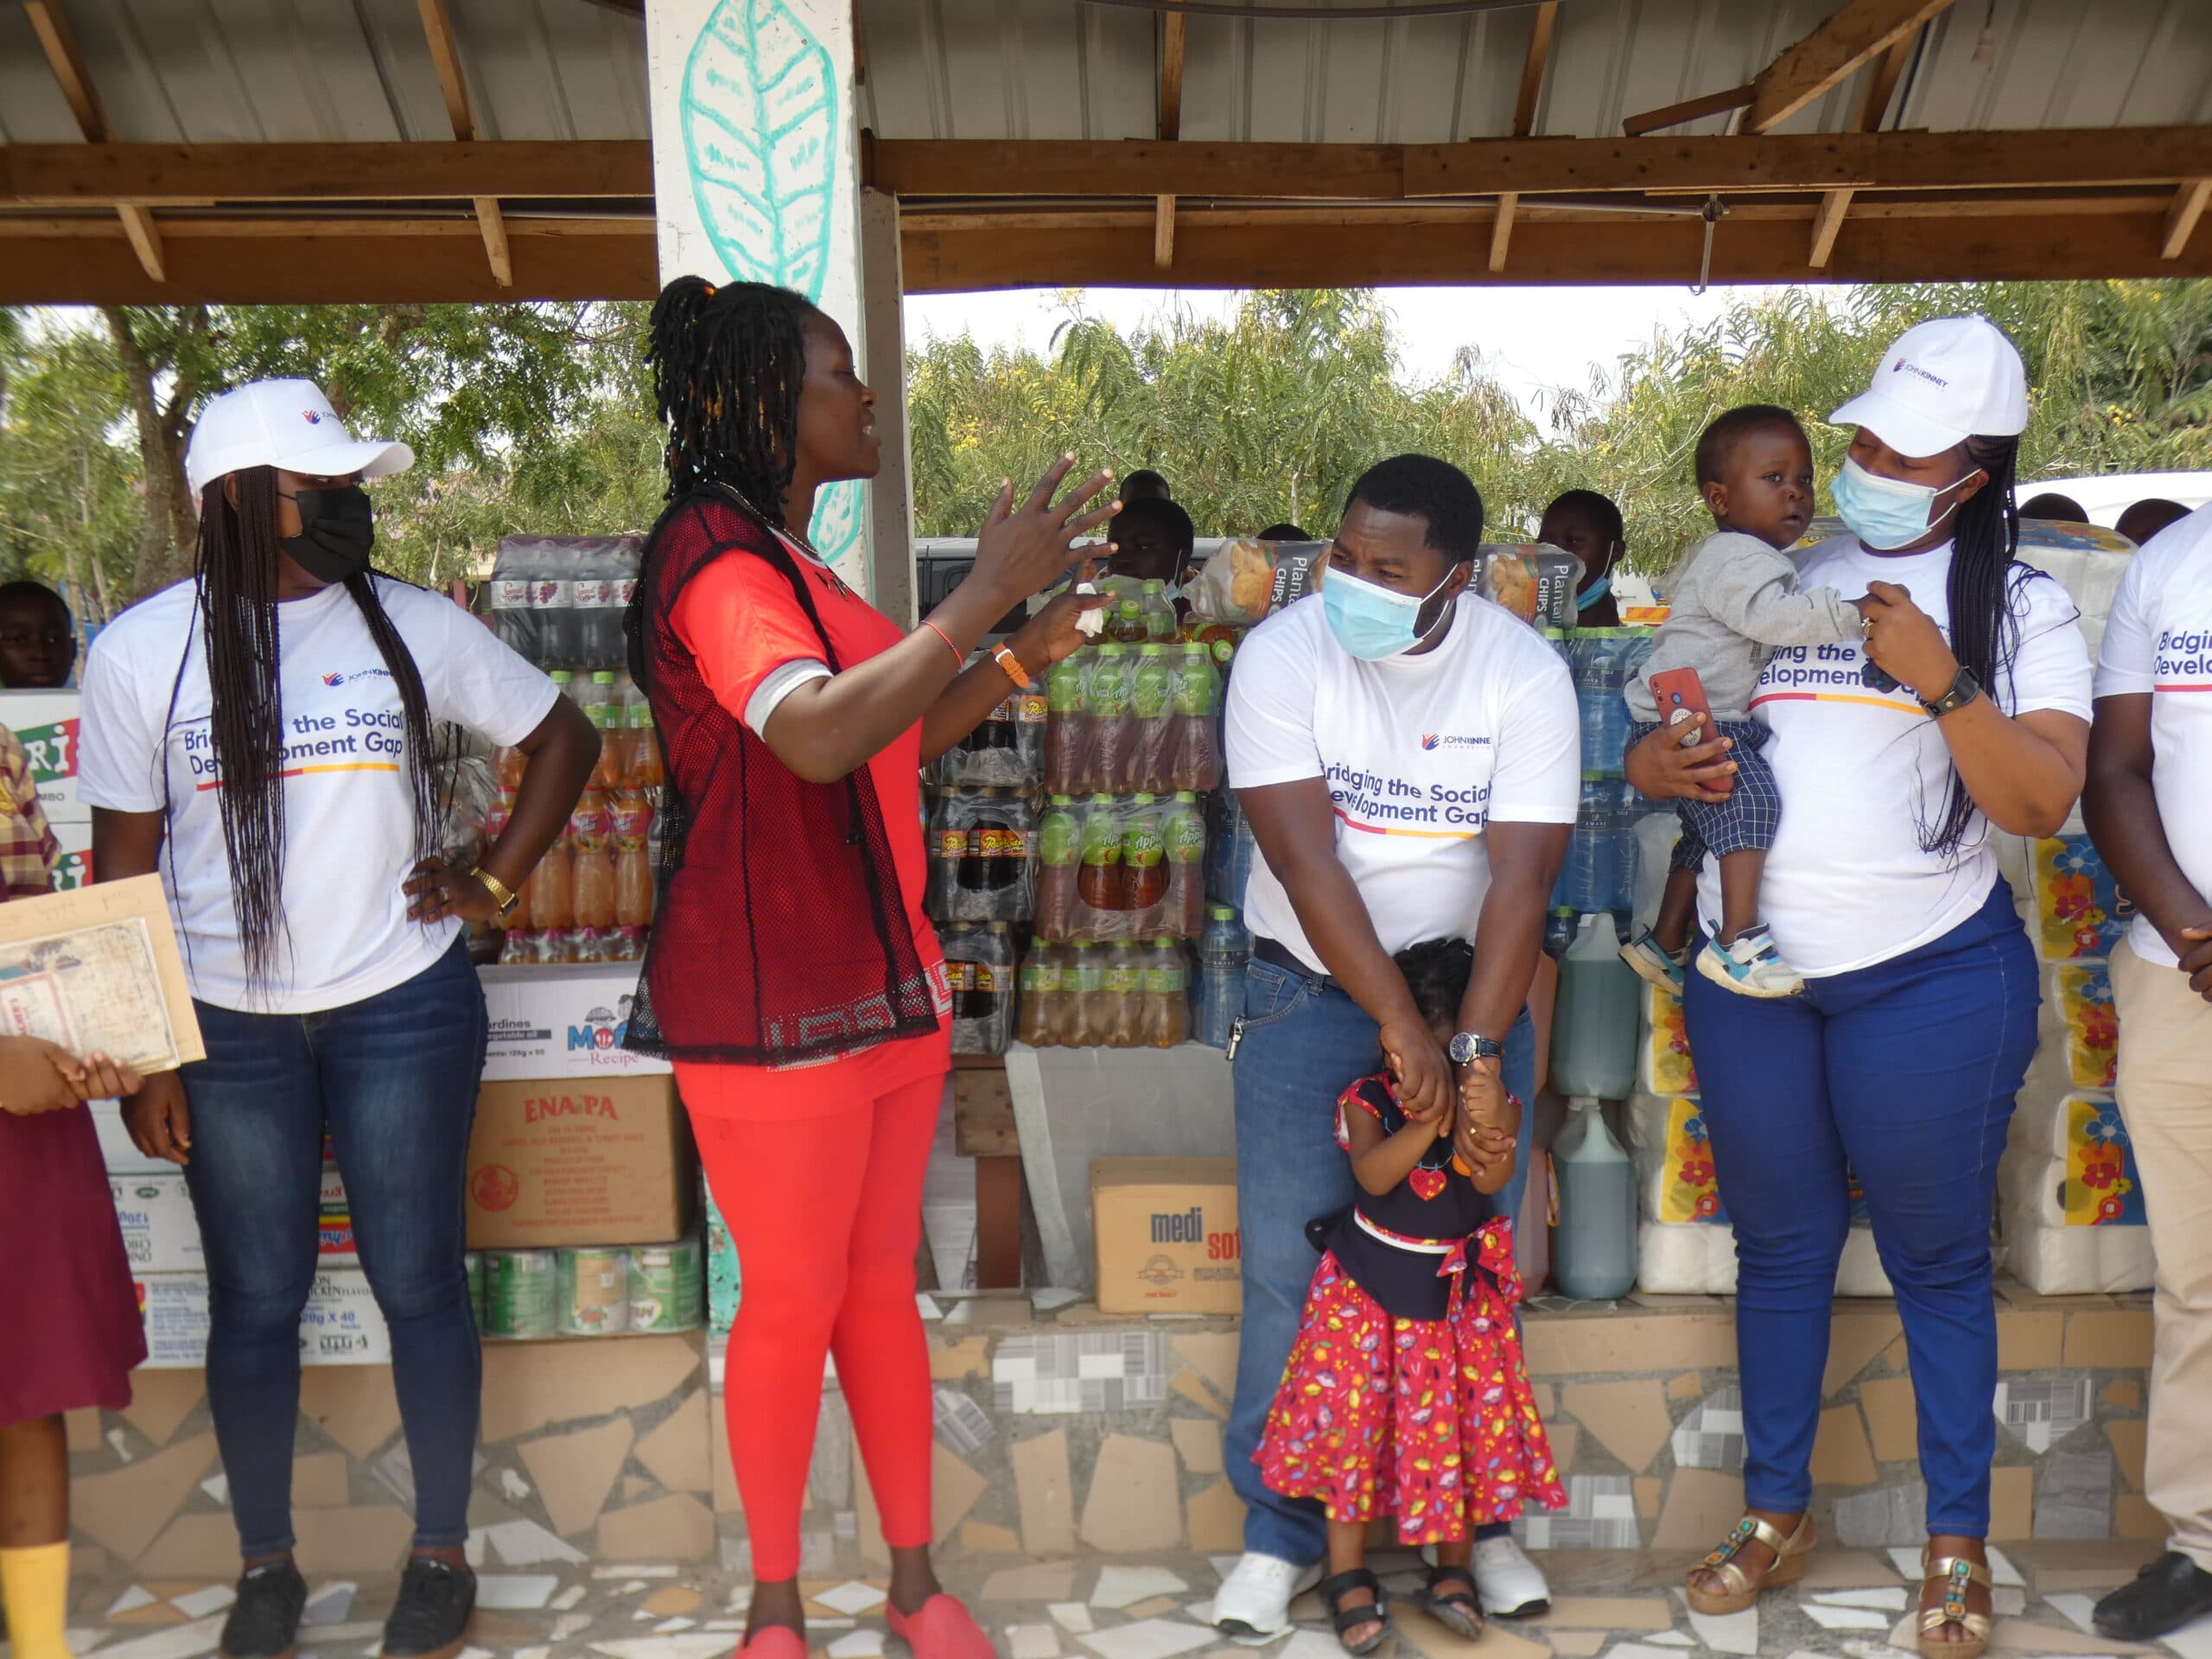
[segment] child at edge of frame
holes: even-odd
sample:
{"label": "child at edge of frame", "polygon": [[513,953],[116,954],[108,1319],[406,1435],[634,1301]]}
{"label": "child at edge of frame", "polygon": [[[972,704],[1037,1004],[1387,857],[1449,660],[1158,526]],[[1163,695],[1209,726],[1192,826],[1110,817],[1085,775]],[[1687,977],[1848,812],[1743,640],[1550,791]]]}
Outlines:
{"label": "child at edge of frame", "polygon": [[[1494,1106],[1478,1109],[1459,1101],[1422,1116],[1404,1108],[1386,1065],[1344,1089],[1337,1103],[1336,1140],[1351,1159],[1361,1193],[1353,1205],[1309,1224],[1308,1236],[1323,1253],[1309,1289],[1300,1326],[1254,1459],[1272,1491],[1320,1501],[1327,1516],[1329,1576],[1319,1586],[1341,1643],[1351,1655],[1371,1655],[1395,1634],[1386,1597],[1364,1558],[1370,1522],[1388,1516],[1402,1547],[1436,1546],[1437,1560],[1415,1604],[1459,1637],[1474,1640],[1484,1628],[1471,1563],[1476,1527],[1518,1518],[1529,1500],[1557,1510],[1567,1503],[1528,1378],[1515,1311],[1521,1296],[1510,1218],[1484,1218],[1485,1201],[1512,1177],[1522,1103],[1498,1088]],[[1394,959],[1440,1042],[1450,1043],[1473,963],[1472,946],[1456,938],[1413,945]]]}
{"label": "child at edge of frame", "polygon": [[1707,425],[1695,448],[1695,480],[1716,531],[1688,550],[1673,587],[1671,611],[1627,696],[1633,747],[1659,726],[1681,720],[1688,710],[1662,708],[1656,676],[1694,670],[1709,705],[1711,735],[1729,737],[1737,770],[1726,800],[1677,802],[1681,828],[1656,919],[1620,953],[1642,978],[1679,996],[1690,962],[1699,873],[1708,852],[1718,857],[1721,907],[1719,928],[1695,957],[1700,974],[1733,993],[1766,1000],[1798,995],[1805,982],[1782,957],[1759,914],[1764,868],[1783,810],[1772,767],[1761,753],[1767,730],[1749,712],[1761,675],[1777,647],[1855,642],[1861,638],[1867,599],[1847,600],[1830,588],[1800,592],[1797,566],[1787,551],[1804,536],[1815,503],[1814,467],[1808,438],[1796,416],[1777,405],[1746,404],[1726,410]]}

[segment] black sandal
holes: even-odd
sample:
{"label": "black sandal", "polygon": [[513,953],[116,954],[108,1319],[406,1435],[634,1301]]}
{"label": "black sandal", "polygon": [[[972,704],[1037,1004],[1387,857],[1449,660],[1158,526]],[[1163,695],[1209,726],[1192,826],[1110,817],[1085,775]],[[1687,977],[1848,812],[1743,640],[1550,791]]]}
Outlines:
{"label": "black sandal", "polygon": [[[1328,1607],[1339,1641],[1348,1653],[1360,1656],[1372,1655],[1395,1634],[1379,1580],[1372,1571],[1361,1567],[1325,1580],[1318,1586],[1319,1592]],[[1346,1594],[1360,1588],[1372,1592],[1373,1603],[1345,1606],[1342,1599]],[[1378,1628],[1363,1643],[1355,1644],[1346,1638],[1349,1631],[1371,1624]]]}
{"label": "black sandal", "polygon": [[[1479,1639],[1484,1630],[1484,1623],[1471,1567],[1440,1565],[1428,1568],[1427,1586],[1416,1596],[1416,1605],[1435,1620],[1462,1638],[1471,1641]],[[1440,1587],[1447,1584],[1465,1584],[1465,1591],[1453,1590],[1446,1592]]]}

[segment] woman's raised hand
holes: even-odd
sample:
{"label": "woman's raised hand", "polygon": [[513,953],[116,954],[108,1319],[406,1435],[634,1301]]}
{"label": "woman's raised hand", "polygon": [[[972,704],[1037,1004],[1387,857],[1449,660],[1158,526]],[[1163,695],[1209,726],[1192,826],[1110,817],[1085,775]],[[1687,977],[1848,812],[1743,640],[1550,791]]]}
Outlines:
{"label": "woman's raised hand", "polygon": [[1686,798],[1718,803],[1732,793],[1736,764],[1727,757],[1733,741],[1724,736],[1706,734],[1709,717],[1700,714],[1691,716],[1691,727],[1701,740],[1689,747],[1681,747],[1685,729],[1682,724],[1659,727],[1626,751],[1625,764],[1629,780],[1643,795],[1657,799]]}
{"label": "woman's raised hand", "polygon": [[1949,690],[1958,672],[1959,662],[1935,621],[1914,602],[1907,588],[1873,581],[1862,604],[1864,652],[1876,665],[1925,702],[1939,699]]}
{"label": "woman's raised hand", "polygon": [[1109,521],[1121,507],[1117,499],[1086,511],[1086,507],[1112,480],[1111,472],[1102,470],[1056,501],[1054,498],[1076,462],[1071,453],[1062,456],[1041,476],[1025,500],[1016,505],[1012,480],[1005,482],[988,518],[978,532],[977,548],[969,581],[983,584],[1001,611],[1039,593],[1065,572],[1072,559],[1071,543]]}

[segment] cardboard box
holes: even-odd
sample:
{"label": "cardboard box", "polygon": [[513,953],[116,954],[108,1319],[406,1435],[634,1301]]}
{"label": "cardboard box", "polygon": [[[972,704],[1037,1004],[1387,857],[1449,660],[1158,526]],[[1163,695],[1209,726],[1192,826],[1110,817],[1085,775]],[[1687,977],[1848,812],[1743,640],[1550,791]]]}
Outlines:
{"label": "cardboard box", "polygon": [[1091,1166],[1091,1198],[1096,1255],[1096,1304],[1103,1313],[1236,1313],[1241,1308],[1240,1249],[1235,1160],[1228,1158],[1116,1158],[1095,1160]]}
{"label": "cardboard box", "polygon": [[[202,1272],[206,1264],[201,1236],[184,1176],[174,1166],[160,1163],[156,1173],[119,1173],[111,1168],[109,1185],[133,1272],[143,1274]],[[319,1258],[323,1268],[358,1266],[347,1198],[337,1166],[326,1162],[321,1174]]]}
{"label": "cardboard box", "polygon": [[90,810],[78,798],[78,747],[80,693],[74,690],[0,692],[0,724],[10,728],[24,747],[39,799],[49,822],[59,830],[65,824],[88,824]]}
{"label": "cardboard box", "polygon": [[668,1062],[631,1052],[620,1046],[640,968],[636,962],[601,964],[490,966],[480,971],[491,1020],[485,1078],[486,1083],[533,1081],[549,1078],[665,1076],[671,1072]]}
{"label": "cardboard box", "polygon": [[54,874],[54,886],[57,892],[68,892],[93,884],[91,828],[88,821],[54,824],[53,828],[61,851]]}
{"label": "cardboard box", "polygon": [[468,1244],[474,1250],[664,1243],[688,1236],[695,1223],[698,1179],[689,1127],[669,1077],[491,1083],[480,1092],[467,1169]]}
{"label": "cardboard box", "polygon": [[[368,1365],[391,1363],[390,1335],[362,1272],[355,1268],[317,1273],[300,1327],[301,1363],[314,1365]],[[136,1287],[149,1350],[146,1369],[193,1369],[204,1367],[208,1332],[208,1290],[204,1274],[181,1273],[140,1277]]]}

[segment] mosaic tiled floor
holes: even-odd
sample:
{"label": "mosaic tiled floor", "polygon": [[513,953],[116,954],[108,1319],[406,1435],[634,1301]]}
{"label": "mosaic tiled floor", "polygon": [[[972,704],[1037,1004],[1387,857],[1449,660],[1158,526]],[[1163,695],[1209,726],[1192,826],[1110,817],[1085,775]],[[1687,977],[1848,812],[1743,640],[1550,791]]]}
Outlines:
{"label": "mosaic tiled floor", "polygon": [[[1407,1606],[1399,1615],[1400,1653],[1412,1659],[1700,1659],[1706,1654],[1797,1659],[1895,1659],[1910,1637],[1911,1552],[1823,1548],[1802,1585],[1769,1594],[1755,1611],[1719,1619],[1688,1614],[1678,1589],[1690,1557],[1675,1552],[1554,1551],[1540,1558],[1554,1584],[1554,1606],[1540,1620],[1494,1622],[1479,1644],[1468,1644]],[[1007,1564],[1007,1557],[966,1555],[945,1560],[947,1585],[968,1599],[1008,1659],[1242,1659],[1253,1649],[1227,1647],[1206,1621],[1211,1593],[1230,1559],[1186,1555],[1077,1559]],[[665,1565],[486,1571],[470,1659],[722,1659],[735,1645],[750,1591],[744,1578]],[[2089,1608],[2101,1592],[2126,1580],[2157,1545],[2099,1541],[2011,1545],[1992,1554],[1999,1582],[1995,1652],[2024,1656],[2171,1655],[2174,1659],[2212,1659],[2212,1618],[2152,1649],[2112,1643],[2088,1631]],[[230,1593],[226,1586],[166,1581],[79,1586],[72,1636],[77,1653],[103,1659],[200,1659],[214,1651]],[[885,1630],[880,1583],[810,1580],[814,1652],[831,1659],[867,1659],[905,1650]],[[315,1583],[301,1651],[324,1659],[374,1656],[393,1580]],[[1263,1649],[1274,1659],[1330,1659],[1339,1651],[1312,1595],[1299,1604],[1300,1628]],[[1373,1562],[1393,1588],[1411,1588],[1416,1561],[1406,1552],[1383,1552]]]}

